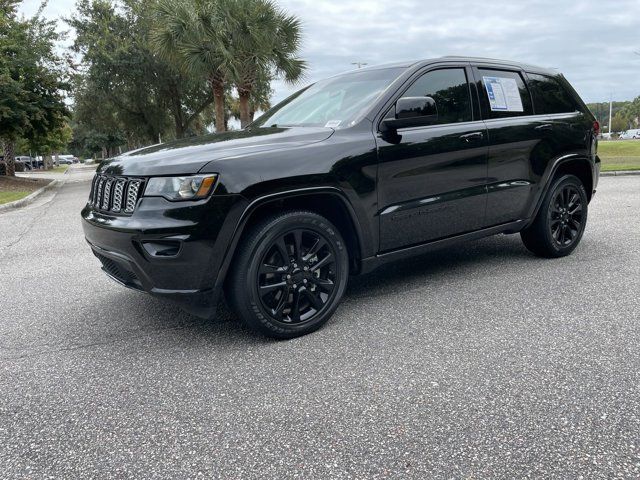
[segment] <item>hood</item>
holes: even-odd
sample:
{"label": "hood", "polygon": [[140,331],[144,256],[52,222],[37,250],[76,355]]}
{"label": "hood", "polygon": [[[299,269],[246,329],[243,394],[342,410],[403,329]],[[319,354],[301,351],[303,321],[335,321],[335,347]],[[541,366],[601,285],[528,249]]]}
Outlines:
{"label": "hood", "polygon": [[133,151],[103,162],[99,169],[100,172],[117,175],[140,176],[165,175],[179,175],[196,173],[207,164],[220,159],[301,146],[325,140],[333,134],[334,129],[321,127],[300,127],[280,128],[270,127],[228,132],[217,134],[212,134],[160,144]]}

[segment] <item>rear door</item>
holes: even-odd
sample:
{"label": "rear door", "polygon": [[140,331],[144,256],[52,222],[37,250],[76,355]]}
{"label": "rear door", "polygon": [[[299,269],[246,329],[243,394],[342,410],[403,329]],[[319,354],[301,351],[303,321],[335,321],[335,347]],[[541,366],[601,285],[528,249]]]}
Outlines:
{"label": "rear door", "polygon": [[[550,164],[561,156],[570,153],[586,154],[589,141],[585,134],[589,127],[588,120],[580,110],[578,103],[565,86],[566,81],[560,75],[550,76],[492,65],[478,64],[473,70],[480,97],[481,111],[487,127],[489,139],[487,202],[485,226],[492,226],[528,218],[532,214],[533,206],[543,190],[542,180]],[[508,91],[504,95],[510,95],[510,99],[496,98],[493,90],[496,84]]]}
{"label": "rear door", "polygon": [[536,120],[533,116],[533,104],[530,92],[525,82],[524,72],[516,68],[481,64],[474,66],[473,71],[479,94],[482,115],[485,120],[489,139],[487,191],[487,207],[484,226],[488,227],[523,219],[535,191],[535,173],[537,157],[548,153],[537,151],[540,139],[543,135]]}
{"label": "rear door", "polygon": [[487,144],[485,126],[479,117],[475,100],[477,96],[469,83],[471,72],[468,64],[442,66],[432,66],[425,70],[397,95],[394,101],[401,97],[429,96],[435,100],[438,111],[438,120],[432,125],[398,129],[397,135],[390,138],[380,133],[377,138],[379,159],[378,179],[378,194],[380,207],[380,250],[385,251],[422,243],[478,229],[483,224],[486,199]]}

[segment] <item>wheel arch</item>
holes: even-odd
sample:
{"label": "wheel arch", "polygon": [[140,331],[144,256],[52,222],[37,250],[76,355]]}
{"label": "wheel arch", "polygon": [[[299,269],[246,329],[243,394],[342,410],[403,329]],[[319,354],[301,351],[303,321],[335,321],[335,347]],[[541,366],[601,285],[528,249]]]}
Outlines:
{"label": "wheel arch", "polygon": [[589,203],[593,195],[594,181],[593,163],[587,157],[575,155],[567,155],[558,158],[551,166],[544,178],[544,186],[541,190],[535,203],[535,207],[529,217],[532,222],[534,220],[554,179],[559,176],[569,174],[574,175],[580,179],[584,185]]}
{"label": "wheel arch", "polygon": [[588,159],[582,157],[582,158],[569,159],[559,163],[554,170],[550,178],[550,181],[559,176],[570,174],[579,178],[584,185],[588,200],[590,201],[593,195],[594,182],[593,181],[593,171],[591,163]]}
{"label": "wheel arch", "polygon": [[360,272],[363,247],[362,239],[362,232],[355,211],[343,193],[335,187],[317,187],[317,188],[288,191],[261,197],[251,202],[246,208],[237,224],[216,280],[216,287],[224,287],[228,271],[234,260],[238,246],[244,234],[254,225],[267,215],[292,210],[308,210],[323,216],[332,222],[340,231],[345,241],[349,255],[349,265],[352,273]]}

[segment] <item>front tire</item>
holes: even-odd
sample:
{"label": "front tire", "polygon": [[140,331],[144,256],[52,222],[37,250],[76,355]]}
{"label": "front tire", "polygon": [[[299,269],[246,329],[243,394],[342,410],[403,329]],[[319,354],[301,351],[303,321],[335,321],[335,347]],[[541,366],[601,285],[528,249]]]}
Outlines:
{"label": "front tire", "polygon": [[565,175],[554,180],[545,197],[538,213],[532,224],[521,232],[521,237],[526,248],[536,255],[547,258],[556,258],[568,255],[577,247],[583,235],[586,226],[588,209],[588,200],[585,189],[580,179],[573,175]]}
{"label": "front tire", "polygon": [[336,309],[345,291],[348,278],[348,252],[338,229],[325,218],[312,212],[295,211],[269,217],[251,229],[243,240],[236,258],[228,287],[228,296],[231,305],[243,322],[252,329],[269,337],[283,339],[301,336],[316,330],[326,323]]}

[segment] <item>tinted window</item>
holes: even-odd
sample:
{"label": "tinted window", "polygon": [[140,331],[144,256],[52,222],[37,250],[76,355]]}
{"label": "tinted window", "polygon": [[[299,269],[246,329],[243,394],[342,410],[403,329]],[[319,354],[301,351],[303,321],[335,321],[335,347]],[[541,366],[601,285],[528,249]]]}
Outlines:
{"label": "tinted window", "polygon": [[543,75],[527,73],[529,86],[530,86],[534,100],[536,114],[547,114],[572,112],[576,111],[576,103],[568,91],[554,78]]}
{"label": "tinted window", "polygon": [[464,69],[458,68],[456,69],[445,69],[432,71],[423,75],[404,93],[402,97],[415,97],[428,96],[433,98],[436,103],[438,114],[438,123],[451,123],[472,121],[471,104],[468,84]]}
{"label": "tinted window", "polygon": [[514,116],[533,115],[531,98],[529,92],[521,75],[517,72],[500,70],[484,69],[480,68],[478,71],[480,76],[479,81],[479,89],[481,96],[483,107],[483,111],[485,118],[498,118]]}

